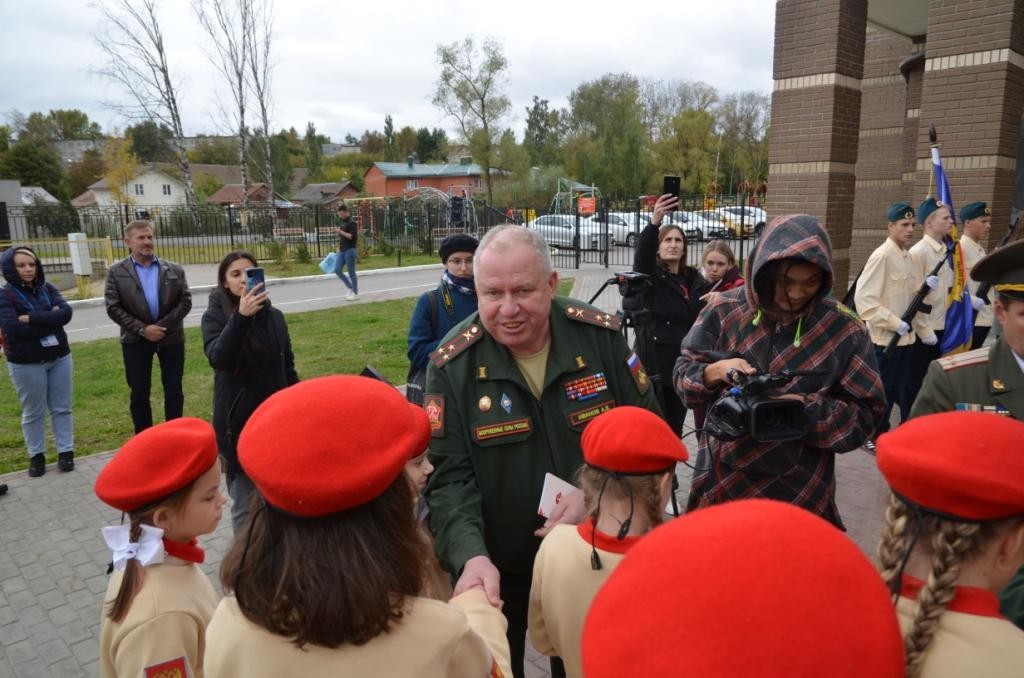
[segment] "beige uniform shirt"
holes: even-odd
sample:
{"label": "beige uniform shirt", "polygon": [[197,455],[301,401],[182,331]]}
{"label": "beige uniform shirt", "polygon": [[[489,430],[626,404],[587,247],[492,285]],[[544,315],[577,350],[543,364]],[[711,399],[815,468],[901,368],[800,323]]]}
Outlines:
{"label": "beige uniform shirt", "polygon": [[[937,287],[929,293],[924,302],[932,306],[931,312],[925,316],[927,324],[931,330],[944,330],[949,288],[952,284],[952,271],[947,263],[941,267],[936,275],[939,281]],[[915,275],[923,282],[938,262],[945,257],[946,249],[944,244],[926,234],[909,250]]]}
{"label": "beige uniform shirt", "polygon": [[583,624],[591,603],[597,592],[619,563],[628,549],[640,537],[627,537],[621,541],[598,531],[596,543],[602,566],[601,570],[592,569],[590,536],[593,523],[588,521],[582,525],[557,525],[544,539],[535,558],[528,616],[528,630],[531,643],[541,654],[562,657],[568,678],[582,677],[581,644]]}
{"label": "beige uniform shirt", "polygon": [[307,676],[361,676],[380,678],[485,678],[492,676],[511,676],[505,617],[490,605],[481,589],[474,589],[458,596],[448,603],[422,598],[409,598],[404,616],[385,633],[360,646],[348,644],[335,648],[307,645],[301,650],[288,638],[276,635],[248,620],[240,610],[234,596],[225,597],[218,606],[207,632],[207,647],[204,664],[207,678]]}
{"label": "beige uniform shirt", "polygon": [[[885,242],[870,255],[858,280],[855,298],[857,313],[866,323],[872,342],[878,346],[887,346],[900,325],[902,314],[906,311],[923,281],[923,277],[916,273],[909,251],[901,249],[891,238],[886,238]],[[926,338],[933,334],[923,314],[917,313],[911,323],[913,331],[900,338],[898,346],[908,346],[914,343],[916,334]]]}
{"label": "beige uniform shirt", "polygon": [[169,556],[164,563],[145,567],[143,586],[133,601],[125,618],[120,622],[113,622],[106,615],[109,603],[115,599],[124,573],[118,571],[111,575],[104,601],[100,641],[100,674],[102,678],[147,678],[151,676],[176,675],[172,669],[178,669],[184,678],[202,678],[206,627],[218,603],[218,597],[205,573],[197,566]]}
{"label": "beige uniform shirt", "polygon": [[[962,235],[960,240],[965,266],[969,279],[969,286],[971,294],[975,296],[980,284],[970,276],[974,266],[986,253],[983,247],[967,235]],[[992,305],[993,297],[991,287],[988,294],[989,303],[977,311],[974,324],[980,327],[991,327],[994,313]]]}
{"label": "beige uniform shirt", "polygon": [[[1006,619],[952,611],[947,609],[940,615],[938,628],[924,658],[919,678],[962,678],[966,677],[991,678],[1018,678],[1024,674],[1024,633]],[[900,596],[897,607],[900,624],[904,634],[911,627],[914,601]],[[998,610],[998,602],[993,594],[994,607]]]}

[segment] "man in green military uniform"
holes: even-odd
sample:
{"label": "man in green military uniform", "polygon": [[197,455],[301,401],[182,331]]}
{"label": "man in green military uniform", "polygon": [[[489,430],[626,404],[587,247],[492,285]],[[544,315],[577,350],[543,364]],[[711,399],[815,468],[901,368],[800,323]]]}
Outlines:
{"label": "man in green military uniform", "polygon": [[[993,305],[995,317],[1003,326],[1003,334],[993,346],[943,358],[932,363],[911,412],[911,417],[953,410],[988,411],[1024,421],[1024,240],[997,250],[976,263],[971,274],[975,281],[992,283],[996,298]],[[1018,626],[1024,629],[1024,571],[1017,574],[1001,596],[1002,612]]]}
{"label": "man in green military uniform", "polygon": [[455,592],[482,585],[493,604],[503,600],[515,674],[521,676],[533,560],[542,536],[557,522],[579,522],[585,514],[581,492],[572,493],[545,522],[537,512],[546,473],[572,481],[583,461],[580,443],[583,427],[598,414],[618,405],[637,405],[658,411],[648,377],[638,359],[629,350],[620,332],[617,318],[574,300],[555,297],[558,275],[552,268],[548,247],[538,233],[509,224],[492,229],[480,243],[474,261],[479,310],[449,333],[431,357],[423,403],[433,428],[429,454],[435,469],[427,488],[431,527],[440,559],[445,568],[458,577]]}

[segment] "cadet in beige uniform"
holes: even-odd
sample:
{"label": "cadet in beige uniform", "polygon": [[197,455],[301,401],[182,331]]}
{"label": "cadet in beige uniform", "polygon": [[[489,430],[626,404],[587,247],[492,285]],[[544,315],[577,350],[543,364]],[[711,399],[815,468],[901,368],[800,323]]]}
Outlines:
{"label": "cadet in beige uniform", "polygon": [[543,540],[535,560],[528,615],[530,641],[541,654],[562,657],[566,676],[581,677],[580,645],[583,623],[592,598],[625,554],[640,537],[662,521],[663,511],[671,493],[671,479],[676,462],[688,459],[687,449],[665,421],[648,410],[631,406],[621,406],[598,416],[583,430],[582,445],[585,464],[581,472],[581,484],[590,518],[577,526],[557,525]]}
{"label": "cadet in beige uniform", "polygon": [[[909,379],[913,346],[918,335],[935,342],[935,335],[921,314],[916,314],[910,323],[904,322],[901,316],[907,311],[923,280],[913,265],[908,250],[916,222],[914,209],[906,203],[895,203],[888,209],[888,238],[869,257],[858,280],[855,298],[856,311],[866,323],[872,342],[887,400],[887,407],[878,434],[889,430],[891,412],[894,405],[899,405],[901,423],[908,418],[916,393],[910,390]],[[884,352],[895,334],[900,336],[896,347],[887,358]],[[873,442],[865,443],[867,449],[873,448]]]}
{"label": "cadet in beige uniform", "polygon": [[207,577],[197,565],[205,559],[195,537],[213,532],[219,524],[225,499],[219,490],[221,472],[214,430],[207,422],[192,418],[180,418],[146,429],[127,442],[99,473],[94,490],[103,502],[128,514],[129,524],[103,528],[103,536],[113,553],[112,565],[116,570],[105,597],[100,642],[100,673],[103,678],[203,677],[204,632],[219,599]]}
{"label": "cadet in beige uniform", "polygon": [[[360,377],[340,376],[307,380],[275,393],[257,408],[242,431],[238,445],[240,463],[265,503],[252,513],[221,567],[222,585],[230,595],[220,603],[207,630],[205,664],[208,677],[349,676],[396,676],[478,678],[509,675],[509,657],[505,621],[480,588],[472,588],[448,603],[420,597],[427,544],[419,537],[413,507],[414,489],[402,470],[413,453],[422,451],[430,431],[426,412],[408,404],[398,391],[380,381]],[[339,435],[336,424],[339,411],[358,424]],[[289,450],[283,465],[281,450]]]}
{"label": "cadet in beige uniform", "polygon": [[893,491],[879,552],[879,568],[894,594],[899,594],[897,609],[904,635],[908,678],[950,678],[974,675],[990,678],[1020,677],[1024,661],[1024,633],[1000,615],[998,594],[1024,563],[1024,458],[1020,453],[1020,441],[1024,439],[1024,423],[985,412],[946,412],[913,419],[877,441],[877,464]]}
{"label": "cadet in beige uniform", "polygon": [[[969,287],[974,296],[980,284],[971,276],[975,264],[987,254],[980,242],[987,239],[991,226],[991,211],[985,202],[977,201],[965,205],[960,211],[960,219],[963,226],[963,233],[960,239],[964,262],[969,279]],[[976,313],[971,348],[976,349],[981,348],[992,326],[993,313],[991,293],[988,298],[979,302],[973,301],[978,297],[972,296],[972,300]]]}
{"label": "cadet in beige uniform", "polygon": [[946,256],[947,248],[944,240],[954,225],[950,208],[929,197],[920,204],[916,216],[923,226],[924,234],[921,240],[914,244],[909,250],[916,277],[927,282],[931,290],[924,302],[930,306],[930,311],[921,313],[934,337],[922,335],[921,341],[914,345],[912,353],[909,386],[911,393],[916,393],[919,389],[930,362],[940,357],[940,346],[945,327],[945,316],[948,303],[947,296],[953,281],[952,271],[948,264],[942,266],[934,276],[930,275],[936,264]]}

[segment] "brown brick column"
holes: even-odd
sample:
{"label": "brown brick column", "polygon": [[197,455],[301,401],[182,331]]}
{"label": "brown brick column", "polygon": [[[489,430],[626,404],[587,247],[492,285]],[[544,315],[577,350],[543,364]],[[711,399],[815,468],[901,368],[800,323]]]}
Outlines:
{"label": "brown brick column", "polygon": [[818,217],[828,230],[832,239],[837,297],[844,295],[849,271],[858,140],[861,111],[861,81],[864,71],[867,0],[778,0],[776,12],[774,63],[774,85],[769,142],[769,182],[768,205],[771,216],[803,211]]}
{"label": "brown brick column", "polygon": [[990,245],[995,245],[1005,232],[1008,224],[1021,112],[1024,105],[1024,11],[1019,0],[930,0],[929,6],[927,45],[917,139],[915,198],[920,200],[928,190],[930,167],[928,123],[935,123],[956,209],[973,200],[985,200],[992,206],[993,218]]}

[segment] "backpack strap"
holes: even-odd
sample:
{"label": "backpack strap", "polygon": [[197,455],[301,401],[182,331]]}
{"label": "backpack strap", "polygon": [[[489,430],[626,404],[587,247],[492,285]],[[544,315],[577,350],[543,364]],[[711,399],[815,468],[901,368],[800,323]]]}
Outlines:
{"label": "backpack strap", "polygon": [[437,290],[435,289],[427,292],[429,304],[432,336],[437,336],[438,328]]}

